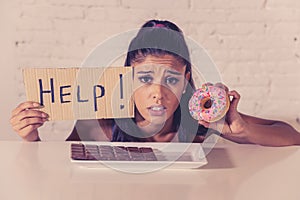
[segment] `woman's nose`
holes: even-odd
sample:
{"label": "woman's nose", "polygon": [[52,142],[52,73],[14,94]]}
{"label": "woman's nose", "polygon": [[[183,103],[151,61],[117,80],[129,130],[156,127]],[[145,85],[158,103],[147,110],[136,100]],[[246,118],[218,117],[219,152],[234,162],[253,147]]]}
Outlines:
{"label": "woman's nose", "polygon": [[165,94],[164,95],[164,90],[165,90],[163,85],[159,84],[153,84],[152,87],[152,98],[158,100],[159,100],[163,99]]}

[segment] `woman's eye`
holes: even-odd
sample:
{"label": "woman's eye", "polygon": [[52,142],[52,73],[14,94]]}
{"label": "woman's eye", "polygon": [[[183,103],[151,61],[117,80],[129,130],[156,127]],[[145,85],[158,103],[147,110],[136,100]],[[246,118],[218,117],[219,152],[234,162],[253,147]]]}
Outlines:
{"label": "woman's eye", "polygon": [[173,77],[168,77],[168,79],[167,77],[165,81],[166,83],[167,84],[175,85],[179,80],[177,78]]}
{"label": "woman's eye", "polygon": [[137,78],[141,81],[139,82],[146,83],[151,83],[153,79],[152,77],[148,76],[145,76]]}

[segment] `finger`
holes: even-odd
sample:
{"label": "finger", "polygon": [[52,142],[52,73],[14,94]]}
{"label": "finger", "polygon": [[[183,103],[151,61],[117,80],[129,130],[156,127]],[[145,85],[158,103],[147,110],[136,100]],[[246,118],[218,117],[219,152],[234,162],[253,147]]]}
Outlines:
{"label": "finger", "polygon": [[205,87],[209,86],[213,86],[213,84],[209,82],[202,84],[202,88]]}
{"label": "finger", "polygon": [[214,129],[215,130],[220,131],[223,129],[221,128],[220,130],[220,125],[224,123],[218,122],[220,123],[216,122],[208,122],[203,120],[199,120],[198,123],[202,125],[206,128]]}
{"label": "finger", "polygon": [[224,89],[226,92],[227,94],[229,91],[229,90],[227,86],[219,82],[217,83],[213,86],[218,87]]}
{"label": "finger", "polygon": [[32,133],[35,129],[36,130],[44,124],[32,124],[30,125],[29,125],[23,128],[23,129],[18,132],[21,137],[24,138],[30,134],[28,133]]}
{"label": "finger", "polygon": [[203,120],[199,120],[198,123],[206,128],[209,128],[210,123]]}
{"label": "finger", "polygon": [[233,90],[234,91],[230,91],[229,90],[228,95],[233,97],[230,104],[230,108],[231,108],[235,110],[237,110],[238,104],[240,99],[240,95],[237,91]]}
{"label": "finger", "polygon": [[15,116],[10,119],[10,123],[12,126],[16,126],[18,124],[23,120],[26,118],[40,118],[44,119],[43,118],[48,120],[49,115],[41,111],[35,110],[27,110],[23,111],[18,115]]}
{"label": "finger", "polygon": [[17,124],[22,120],[26,118],[48,118],[49,116],[48,114],[42,111],[36,110],[25,110],[21,112],[17,115],[12,118],[11,117],[10,123],[13,125]]}
{"label": "finger", "polygon": [[29,109],[36,109],[44,107],[42,106],[37,102],[27,101],[28,102],[24,102],[18,105],[17,108],[15,108],[12,112],[12,116],[16,116],[17,115],[24,110]]}
{"label": "finger", "polygon": [[19,132],[20,131],[28,126],[39,124],[43,125],[46,120],[47,122],[47,119],[45,118],[26,118],[22,120],[21,119],[20,123],[17,124],[13,127],[15,131]]}

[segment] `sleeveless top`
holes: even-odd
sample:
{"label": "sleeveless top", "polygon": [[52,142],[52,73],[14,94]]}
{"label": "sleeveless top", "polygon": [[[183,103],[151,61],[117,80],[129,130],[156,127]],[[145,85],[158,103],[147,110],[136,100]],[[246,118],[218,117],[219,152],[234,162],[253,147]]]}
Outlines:
{"label": "sleeveless top", "polygon": [[[112,122],[112,137],[111,142],[143,142],[145,141],[140,138],[141,133],[139,129],[136,125],[132,120],[132,119],[125,118],[123,119],[114,119]],[[178,142],[193,142],[195,138],[195,136],[205,136],[209,130],[203,126],[198,124],[199,123],[194,123],[191,121],[188,122],[192,122],[184,125],[186,126],[180,125],[177,129]],[[67,141],[84,141],[86,140],[79,136],[77,128],[78,123],[83,120],[78,120],[71,134],[66,140]],[[87,139],[87,141],[94,141],[91,139]]]}
{"label": "sleeveless top", "polygon": [[[128,123],[128,119],[119,119],[116,124],[116,120],[114,120],[114,122],[112,126],[112,138],[111,142],[144,142],[138,137],[140,134],[140,130],[138,130],[137,126],[132,126],[132,124]],[[189,128],[185,128],[181,126],[180,125],[177,131],[178,139],[179,142],[193,142],[195,136],[201,135],[203,136],[207,134],[208,129],[201,125],[197,124],[197,126],[194,126],[194,129]],[[129,133],[131,134],[126,134]]]}

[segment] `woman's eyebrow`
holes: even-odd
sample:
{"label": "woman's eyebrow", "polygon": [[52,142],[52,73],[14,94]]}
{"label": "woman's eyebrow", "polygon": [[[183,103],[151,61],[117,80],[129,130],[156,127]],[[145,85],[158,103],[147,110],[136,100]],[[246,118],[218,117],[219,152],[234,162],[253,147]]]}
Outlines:
{"label": "woman's eyebrow", "polygon": [[138,71],[137,74],[144,74],[155,73],[153,71]]}
{"label": "woman's eyebrow", "polygon": [[183,75],[179,72],[171,70],[167,70],[166,72],[174,75]]}

